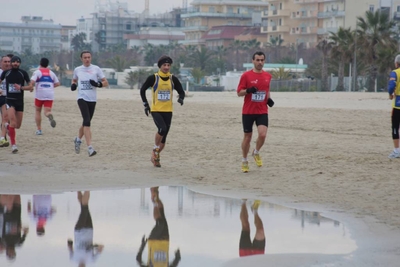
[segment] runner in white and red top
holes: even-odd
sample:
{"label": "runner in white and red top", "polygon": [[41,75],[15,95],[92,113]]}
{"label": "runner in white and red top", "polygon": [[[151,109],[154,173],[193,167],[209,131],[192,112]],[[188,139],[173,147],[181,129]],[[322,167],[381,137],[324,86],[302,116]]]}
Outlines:
{"label": "runner in white and red top", "polygon": [[40,65],[39,69],[34,72],[31,78],[31,83],[33,87],[35,84],[35,119],[37,127],[36,135],[42,135],[41,124],[41,115],[42,107],[44,107],[44,115],[50,120],[50,124],[53,128],[56,126],[56,122],[52,113],[52,109],[54,98],[54,88],[60,85],[60,83],[56,75],[51,70],[47,68],[49,64],[49,60],[46,58],[42,58],[40,61]]}

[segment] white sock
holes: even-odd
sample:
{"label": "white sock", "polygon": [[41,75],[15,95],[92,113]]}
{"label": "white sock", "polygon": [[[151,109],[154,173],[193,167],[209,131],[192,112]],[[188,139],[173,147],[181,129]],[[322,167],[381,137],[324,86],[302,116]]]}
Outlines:
{"label": "white sock", "polygon": [[399,153],[400,153],[400,148],[394,148],[394,152]]}
{"label": "white sock", "polygon": [[93,149],[92,145],[90,145],[89,144],[88,149]]}
{"label": "white sock", "polygon": [[242,158],[242,162],[247,162],[248,161],[247,158]]}
{"label": "white sock", "polygon": [[0,137],[0,140],[4,140],[5,138],[4,137]]}
{"label": "white sock", "polygon": [[253,154],[254,153],[255,154],[259,154],[259,151],[255,149],[254,150]]}
{"label": "white sock", "polygon": [[156,145],[154,145],[153,149],[159,149],[160,147]]}
{"label": "white sock", "polygon": [[78,142],[82,140],[78,137],[76,137],[76,139]]}

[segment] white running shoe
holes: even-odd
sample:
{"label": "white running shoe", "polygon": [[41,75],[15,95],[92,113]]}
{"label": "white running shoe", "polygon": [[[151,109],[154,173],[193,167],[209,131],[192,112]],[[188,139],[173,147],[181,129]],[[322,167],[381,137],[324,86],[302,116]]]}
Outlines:
{"label": "white running shoe", "polygon": [[397,151],[392,151],[390,155],[387,157],[392,159],[395,158],[400,158],[400,153],[396,152]]}
{"label": "white running shoe", "polygon": [[97,153],[94,149],[94,148],[90,146],[89,148],[88,146],[88,153],[89,157],[91,157],[97,154]]}
{"label": "white running shoe", "polygon": [[12,153],[15,154],[18,152],[18,148],[15,144],[13,145],[12,146]]}
{"label": "white running shoe", "polygon": [[36,135],[42,135],[42,131],[40,130],[36,130]]}
{"label": "white running shoe", "polygon": [[78,140],[78,137],[75,137],[74,142],[75,146],[75,150],[76,154],[79,154],[80,152],[80,146],[82,142],[81,140]]}

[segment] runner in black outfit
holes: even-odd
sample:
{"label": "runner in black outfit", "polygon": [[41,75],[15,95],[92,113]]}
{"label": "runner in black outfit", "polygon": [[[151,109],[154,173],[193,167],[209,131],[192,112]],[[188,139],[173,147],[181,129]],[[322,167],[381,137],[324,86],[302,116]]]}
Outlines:
{"label": "runner in black outfit", "polygon": [[17,56],[12,56],[11,61],[12,69],[3,72],[0,77],[0,84],[5,78],[6,82],[6,89],[7,93],[6,100],[8,107],[7,113],[10,123],[8,127],[9,134],[12,147],[12,153],[17,153],[18,149],[16,145],[16,133],[15,129],[19,129],[22,123],[24,107],[24,91],[26,90],[33,91],[33,87],[30,83],[30,78],[27,72],[19,68],[21,63],[21,59]]}

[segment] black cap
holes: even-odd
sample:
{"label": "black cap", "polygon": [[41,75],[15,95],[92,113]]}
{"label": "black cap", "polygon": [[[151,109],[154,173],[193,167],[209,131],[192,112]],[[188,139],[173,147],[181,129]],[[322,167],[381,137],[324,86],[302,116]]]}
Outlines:
{"label": "black cap", "polygon": [[160,69],[161,67],[164,63],[166,63],[172,64],[173,63],[172,59],[168,56],[164,55],[165,56],[161,56],[158,61],[158,64],[157,64]]}
{"label": "black cap", "polygon": [[11,59],[11,63],[16,62],[21,63],[21,61],[20,57],[16,56],[13,56]]}

